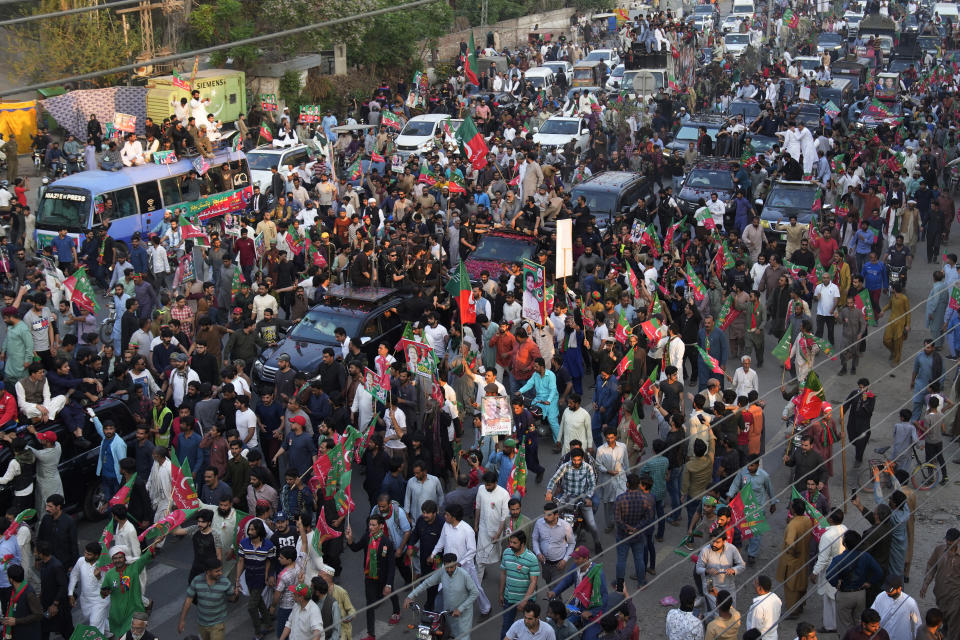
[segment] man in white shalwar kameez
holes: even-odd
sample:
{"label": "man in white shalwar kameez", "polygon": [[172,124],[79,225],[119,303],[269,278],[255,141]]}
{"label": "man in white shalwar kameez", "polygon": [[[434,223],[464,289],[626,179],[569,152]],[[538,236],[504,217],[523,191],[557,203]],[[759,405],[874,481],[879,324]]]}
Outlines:
{"label": "man in white shalwar kameez", "polygon": [[478,578],[482,585],[486,564],[499,563],[501,557],[500,542],[509,513],[508,503],[511,497],[507,490],[497,484],[497,473],[493,471],[488,471],[483,474],[483,485],[478,488],[477,496],[475,502],[475,521],[474,528],[477,533],[477,546],[476,559]]}
{"label": "man in white shalwar kameez", "polygon": [[798,123],[796,129],[803,159],[803,170],[806,175],[812,173],[813,166],[818,158],[814,139],[810,130],[801,123]]}
{"label": "man in white shalwar kameez", "polygon": [[884,583],[884,591],[878,595],[871,606],[881,615],[880,625],[882,629],[886,630],[891,640],[912,640],[923,622],[918,605],[914,598],[902,592],[903,581],[901,576],[888,576]]}
{"label": "man in white shalwar kameez", "polygon": [[71,603],[75,607],[78,603],[83,616],[80,621],[95,627],[103,633],[107,633],[110,598],[101,598],[100,593],[101,578],[95,566],[100,554],[97,550],[100,543],[92,542],[86,546],[82,557],[78,558],[70,572],[68,588]]}
{"label": "man in white shalwar kameez", "polygon": [[[158,522],[170,514],[172,503],[172,464],[167,455],[167,447],[157,446],[153,452],[153,464],[146,485],[147,490],[155,513],[153,522]],[[157,546],[162,546],[164,539],[157,542]]]}
{"label": "man in white shalwar kameez", "polygon": [[476,556],[476,535],[473,529],[466,523],[462,521],[463,509],[460,504],[447,505],[444,515],[445,523],[442,528],[440,537],[435,546],[433,552],[435,560],[441,559],[444,551],[457,555],[461,567],[472,576],[479,591],[479,610],[482,615],[487,615],[491,610],[491,604],[478,578],[475,560]]}
{"label": "man in white shalwar kameez", "polygon": [[48,497],[54,494],[63,495],[64,491],[58,468],[61,457],[61,446],[55,433],[51,431],[42,431],[35,435],[41,446],[38,450],[28,445],[28,449],[33,452],[36,459],[36,485],[35,489],[36,507],[38,513],[43,513]]}
{"label": "man in white shalwar kameez", "polygon": [[823,628],[829,632],[837,629],[836,605],[836,595],[837,589],[828,583],[826,579],[826,572],[833,558],[846,550],[842,541],[843,535],[847,530],[847,526],[842,524],[843,512],[838,510],[828,516],[829,525],[823,532],[819,542],[817,560],[812,571],[817,587],[817,591],[822,597],[822,614]]}
{"label": "man in white shalwar kameez", "polygon": [[788,154],[796,160],[799,161],[802,152],[802,148],[799,135],[795,124],[790,124],[787,130],[777,133],[783,140],[782,151]]}

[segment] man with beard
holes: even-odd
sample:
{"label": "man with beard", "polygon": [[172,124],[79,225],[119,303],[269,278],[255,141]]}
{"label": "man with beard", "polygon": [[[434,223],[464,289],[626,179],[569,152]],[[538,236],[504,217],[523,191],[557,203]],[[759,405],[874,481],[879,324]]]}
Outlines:
{"label": "man with beard", "polygon": [[[232,496],[223,496],[218,502],[212,524],[213,534],[218,538],[217,547],[224,550],[232,550],[236,539],[236,535],[240,521],[238,513],[232,506]],[[222,557],[223,576],[229,580],[232,585],[236,582],[236,576],[237,560],[235,554],[227,551]],[[229,600],[234,603],[237,598],[235,593]],[[211,505],[203,505],[204,508],[211,509]]]}

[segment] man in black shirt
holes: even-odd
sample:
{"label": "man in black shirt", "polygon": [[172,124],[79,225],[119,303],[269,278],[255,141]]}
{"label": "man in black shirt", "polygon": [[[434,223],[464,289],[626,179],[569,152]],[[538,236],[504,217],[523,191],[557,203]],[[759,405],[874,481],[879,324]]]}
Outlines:
{"label": "man in black shirt", "polygon": [[323,389],[332,400],[341,398],[342,392],[346,385],[346,371],[343,365],[335,360],[333,348],[328,347],[323,349],[322,361],[318,370],[319,378]]}
{"label": "man in black shirt", "polygon": [[[421,506],[421,514],[417,519],[412,529],[411,534],[407,542],[407,555],[412,558],[415,544],[419,543],[420,575],[425,576],[434,570],[432,563],[433,550],[439,540],[444,523],[443,519],[437,517],[438,505],[432,500],[426,500]],[[432,610],[438,590],[438,586],[434,586],[427,589],[426,610]]]}
{"label": "man in black shirt", "polygon": [[289,547],[295,550],[299,539],[299,535],[295,527],[291,527],[287,515],[282,512],[277,512],[274,517],[274,522],[275,528],[274,533],[271,537],[271,541],[276,548],[278,553],[283,547]]}
{"label": "man in black shirt", "polygon": [[790,258],[790,261],[806,269],[808,273],[813,273],[815,262],[815,257],[813,253],[809,248],[809,241],[805,238],[801,240],[800,249],[794,251]]}
{"label": "man in black shirt", "polygon": [[670,365],[663,370],[667,380],[660,383],[659,387],[661,395],[660,402],[661,406],[669,413],[683,413],[683,386],[678,379],[678,371],[677,367]]}
{"label": "man in black shirt", "polygon": [[45,507],[46,513],[40,523],[36,540],[48,542],[52,545],[54,555],[59,559],[64,566],[73,567],[79,555],[78,550],[76,525],[72,518],[64,514],[63,509],[65,501],[62,495],[52,494],[47,499]]}

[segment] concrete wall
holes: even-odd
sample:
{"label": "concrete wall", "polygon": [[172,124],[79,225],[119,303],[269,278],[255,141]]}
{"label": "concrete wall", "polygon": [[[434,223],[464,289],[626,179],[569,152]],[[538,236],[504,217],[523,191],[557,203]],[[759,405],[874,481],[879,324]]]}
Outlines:
{"label": "concrete wall", "polygon": [[[476,45],[481,48],[485,46],[487,31],[493,31],[498,41],[497,48],[515,48],[521,44],[526,44],[529,33],[550,34],[555,38],[562,33],[570,36],[569,29],[571,18],[576,12],[572,7],[548,12],[532,14],[515,19],[503,21],[484,27],[476,27],[472,29]],[[463,30],[446,35],[439,40],[435,53],[439,61],[450,61],[459,54],[460,41],[469,42],[471,30]]]}

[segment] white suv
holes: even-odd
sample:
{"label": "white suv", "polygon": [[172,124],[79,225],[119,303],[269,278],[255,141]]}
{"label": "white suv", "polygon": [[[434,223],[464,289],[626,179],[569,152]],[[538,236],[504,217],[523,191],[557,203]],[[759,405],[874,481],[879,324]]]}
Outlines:
{"label": "white suv", "polygon": [[[312,170],[315,160],[309,148],[302,144],[286,148],[278,148],[267,145],[261,146],[245,154],[250,171],[252,186],[259,186],[264,196],[270,191],[272,180],[272,168],[276,166],[279,174],[286,178],[292,170],[296,170],[301,162],[306,162],[306,169]],[[274,198],[284,194],[272,194]]]}

